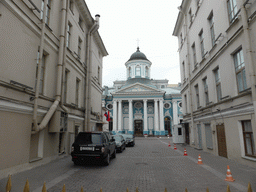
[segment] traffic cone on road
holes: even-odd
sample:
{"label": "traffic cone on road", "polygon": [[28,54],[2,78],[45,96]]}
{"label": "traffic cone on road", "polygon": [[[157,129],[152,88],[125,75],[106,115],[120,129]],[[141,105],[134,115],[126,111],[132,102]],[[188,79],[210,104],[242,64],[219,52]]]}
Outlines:
{"label": "traffic cone on road", "polygon": [[171,147],[170,140],[168,146],[169,147]]}
{"label": "traffic cone on road", "polygon": [[198,163],[196,164],[203,164],[201,157],[201,155],[199,153],[198,159]]}
{"label": "traffic cone on road", "polygon": [[177,150],[176,145],[175,143],[174,146],[174,150]]}
{"label": "traffic cone on road", "polygon": [[234,179],[233,178],[228,164],[227,166],[227,172],[225,181],[231,181],[232,182],[236,180]]}
{"label": "traffic cone on road", "polygon": [[187,152],[185,147],[184,150],[184,156],[187,156]]}

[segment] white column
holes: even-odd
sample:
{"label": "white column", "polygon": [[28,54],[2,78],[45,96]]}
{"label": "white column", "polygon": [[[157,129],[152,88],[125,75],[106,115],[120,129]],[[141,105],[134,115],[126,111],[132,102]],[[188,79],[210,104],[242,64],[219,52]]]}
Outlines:
{"label": "white column", "polygon": [[159,127],[158,124],[159,126],[158,113],[158,99],[155,99],[154,102],[154,111],[155,115],[154,113],[155,117],[154,122],[155,126],[154,129],[155,131],[159,131]]}
{"label": "white column", "polygon": [[145,99],[143,100],[144,104],[144,131],[148,131],[147,122],[147,115],[148,117],[147,112],[147,99]]}
{"label": "white column", "polygon": [[129,100],[129,131],[130,131],[134,130],[132,129],[133,121],[133,113],[132,100]]}
{"label": "white column", "polygon": [[164,131],[165,130],[164,127],[164,121],[163,106],[163,99],[160,99],[159,109],[160,113],[160,131]]}
{"label": "white column", "polygon": [[122,131],[122,100],[118,100],[118,131]]}
{"label": "white column", "polygon": [[113,131],[116,131],[117,129],[117,101],[115,100],[113,100]]}
{"label": "white column", "polygon": [[178,125],[178,109],[177,102],[175,99],[173,102],[173,123],[174,125]]}

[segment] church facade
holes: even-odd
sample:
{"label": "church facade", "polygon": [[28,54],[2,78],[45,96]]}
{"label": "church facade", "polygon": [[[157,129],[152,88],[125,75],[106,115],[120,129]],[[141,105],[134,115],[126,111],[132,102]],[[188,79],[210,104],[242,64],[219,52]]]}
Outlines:
{"label": "church facade", "polygon": [[168,80],[154,80],[150,78],[152,64],[142,52],[141,53],[138,47],[136,52],[132,54],[129,60],[125,64],[127,72],[127,80],[124,81],[120,80],[115,81],[113,87],[104,86],[103,91],[102,104],[109,112],[111,119],[109,123],[107,123],[103,126],[103,130],[108,131],[112,131],[114,134],[119,133],[125,133],[134,134],[135,136],[150,135],[170,135],[177,136],[177,140],[183,140],[183,132],[181,124],[182,118],[182,107],[180,89],[179,85],[168,85]]}

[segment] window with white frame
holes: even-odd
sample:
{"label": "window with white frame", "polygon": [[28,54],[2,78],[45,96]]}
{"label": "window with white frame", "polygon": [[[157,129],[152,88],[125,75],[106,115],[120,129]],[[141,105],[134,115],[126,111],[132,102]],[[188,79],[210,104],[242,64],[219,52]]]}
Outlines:
{"label": "window with white frame", "polygon": [[[46,8],[46,15],[45,22],[48,26],[49,24],[50,16],[51,4],[51,0],[48,0],[48,2]],[[41,21],[43,18],[43,14],[44,4],[45,0],[42,0],[41,9]]]}
{"label": "window with white frame", "polygon": [[238,12],[236,0],[227,0],[228,10],[229,22],[231,23],[235,22],[234,21],[237,17]]}
{"label": "window with white frame", "polygon": [[254,140],[253,132],[251,122],[251,120],[247,120],[245,121],[241,121],[242,125],[243,133],[244,144],[245,152],[245,156],[247,156],[256,157],[255,145]]}
{"label": "window with white frame", "polygon": [[79,104],[79,95],[80,83],[80,79],[77,78],[76,81],[76,89],[75,102],[76,106],[80,105]]}
{"label": "window with white frame", "polygon": [[195,41],[192,45],[192,50],[193,58],[194,66],[196,66],[197,62],[196,54]]}
{"label": "window with white frame", "polygon": [[214,26],[214,22],[213,11],[212,11],[209,16],[208,19],[210,26],[211,40],[212,46],[216,45],[215,44],[215,37]]}
{"label": "window with white frame", "polygon": [[83,26],[83,21],[81,17],[79,15],[79,19],[78,23],[81,29],[83,29],[82,24]]}
{"label": "window with white frame", "polygon": [[191,8],[190,8],[189,13],[189,17],[190,25],[193,21],[193,16]]}
{"label": "window with white frame", "polygon": [[209,100],[208,87],[207,78],[206,76],[203,80],[204,91],[205,99],[205,105],[208,105],[209,104]]}
{"label": "window with white frame", "polygon": [[[39,94],[43,94],[44,87],[45,75],[45,68],[46,56],[48,56],[44,53],[43,53],[41,61],[41,73],[39,79]],[[36,77],[36,83],[37,85],[38,73],[38,69],[40,58],[39,59],[40,55],[39,51],[38,50],[37,58],[37,62]]]}
{"label": "window with white frame", "polygon": [[188,113],[188,108],[187,103],[188,105],[187,99],[187,95],[184,95],[185,109],[185,113]]}
{"label": "window with white frame", "polygon": [[212,133],[212,132],[210,124],[205,124],[205,130],[206,144],[207,148],[212,149],[213,149]]}
{"label": "window with white frame", "polygon": [[71,39],[71,30],[72,26],[71,23],[68,23],[67,30],[67,46],[66,44],[67,48],[70,48],[72,46],[70,45]]}
{"label": "window with white frame", "polygon": [[141,67],[140,66],[136,66],[135,71],[135,76],[140,76],[141,74]]}
{"label": "window with white frame", "polygon": [[182,73],[183,77],[184,81],[186,77],[185,72],[185,62],[183,60],[182,64],[182,68],[183,74]]}
{"label": "window with white frame", "polygon": [[238,87],[238,91],[240,92],[245,90],[246,89],[247,89],[246,75],[245,72],[245,66],[243,54],[243,50],[241,49],[238,51],[233,55],[235,68],[237,83]]}
{"label": "window with white frame", "polygon": [[132,69],[133,68],[129,67],[129,77],[132,77]]}
{"label": "window with white frame", "polygon": [[217,100],[220,101],[222,97],[221,86],[221,81],[220,77],[219,68],[218,68],[213,71],[215,76],[216,89],[217,95]]}
{"label": "window with white frame", "polygon": [[203,30],[201,30],[199,34],[200,43],[201,49],[201,54],[202,58],[204,58],[205,52],[204,45],[204,41]]}
{"label": "window with white frame", "polygon": [[196,98],[197,108],[201,107],[200,106],[199,90],[198,85],[199,84],[195,85],[195,90]]}

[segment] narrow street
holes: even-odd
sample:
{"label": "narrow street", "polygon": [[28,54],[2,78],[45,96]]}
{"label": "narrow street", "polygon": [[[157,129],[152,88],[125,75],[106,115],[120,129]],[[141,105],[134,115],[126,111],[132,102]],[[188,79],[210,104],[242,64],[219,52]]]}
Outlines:
{"label": "narrow street", "polygon": [[[35,192],[41,192],[44,180],[46,183],[47,192],[60,192],[65,183],[67,192],[75,192],[80,191],[81,187],[87,192],[99,192],[101,187],[103,192],[124,192],[128,188],[130,192],[136,191],[136,186],[140,192],[164,192],[165,188],[169,191],[182,192],[187,188],[189,192],[194,191],[206,191],[207,186],[210,191],[217,192],[226,191],[228,183],[232,192],[247,191],[248,182],[252,183],[252,189],[255,190],[256,186],[256,170],[250,167],[236,163],[228,159],[214,155],[185,146],[187,151],[188,156],[184,156],[184,146],[177,144],[177,150],[173,150],[174,146],[171,142],[171,147],[168,146],[170,139],[166,138],[152,138],[136,138],[136,145],[133,147],[127,147],[123,153],[118,153],[116,159],[112,159],[109,166],[104,166],[95,164],[75,166],[71,160],[70,155],[48,164],[26,171],[16,174],[12,176],[12,192],[19,192],[23,190],[27,177],[29,181],[30,191]],[[232,175],[235,180],[234,182],[228,182],[224,181],[226,177],[227,165],[229,165],[231,170]],[[0,191],[4,191],[8,178],[0,180]],[[197,164],[199,154],[201,154],[203,165]]]}

